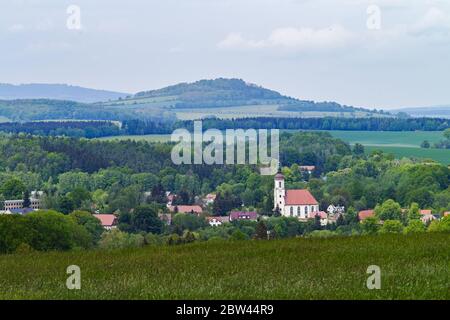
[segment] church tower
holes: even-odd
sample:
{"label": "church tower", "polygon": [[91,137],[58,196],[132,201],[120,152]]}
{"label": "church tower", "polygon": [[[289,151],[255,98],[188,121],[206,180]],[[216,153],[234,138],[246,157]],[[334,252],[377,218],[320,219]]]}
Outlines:
{"label": "church tower", "polygon": [[274,211],[278,208],[280,213],[283,215],[284,211],[285,203],[285,180],[284,175],[280,172],[275,175],[274,182]]}

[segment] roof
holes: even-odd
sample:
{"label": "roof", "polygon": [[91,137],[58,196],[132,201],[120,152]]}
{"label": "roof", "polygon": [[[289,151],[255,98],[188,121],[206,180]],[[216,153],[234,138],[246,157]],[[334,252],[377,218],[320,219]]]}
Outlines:
{"label": "roof", "polygon": [[446,211],[448,212],[444,212],[443,214],[444,218],[445,216],[449,216],[450,215],[450,211]]}
{"label": "roof", "polygon": [[358,213],[358,216],[360,220],[363,220],[367,218],[375,216],[374,215],[374,211],[373,209],[369,209],[367,210],[363,210]]}
{"label": "roof", "polygon": [[277,173],[275,176],[275,180],[284,180],[284,175],[281,173]]}
{"label": "roof", "polygon": [[94,214],[93,216],[100,220],[102,226],[112,226],[115,224],[116,220],[116,216],[112,214]]}
{"label": "roof", "polygon": [[313,171],[315,170],[315,166],[311,166],[305,165],[306,166],[301,166],[299,167],[301,171],[302,170]]}
{"label": "roof", "polygon": [[231,212],[229,217],[231,221],[232,220],[241,219],[245,219],[256,220],[258,215],[257,212],[251,212],[233,211],[235,212]]}
{"label": "roof", "polygon": [[34,211],[34,209],[30,208],[22,208],[18,209],[10,209],[8,210],[12,213],[10,214],[18,214],[25,215]]}
{"label": "roof", "polygon": [[319,212],[311,212],[308,214],[308,218],[314,219],[312,218],[314,218],[318,215],[321,219],[326,219],[328,217],[326,212],[322,211],[317,211]]}
{"label": "roof", "polygon": [[300,189],[296,190],[287,190],[286,193],[285,201],[285,205],[318,205],[317,201],[314,197],[308,190],[304,189]]}
{"label": "roof", "polygon": [[198,213],[198,214],[203,212],[203,209],[198,205],[179,205],[175,206],[171,206],[169,208],[170,211],[175,212],[175,207],[177,208],[179,214],[180,213],[192,213],[190,212]]}
{"label": "roof", "polygon": [[213,216],[211,217],[207,217],[207,221],[209,222],[214,221],[219,221],[223,223],[228,222],[230,221],[230,217],[228,216]]}
{"label": "roof", "polygon": [[423,215],[430,215],[432,214],[432,210],[428,209],[424,210],[420,210],[420,214]]}

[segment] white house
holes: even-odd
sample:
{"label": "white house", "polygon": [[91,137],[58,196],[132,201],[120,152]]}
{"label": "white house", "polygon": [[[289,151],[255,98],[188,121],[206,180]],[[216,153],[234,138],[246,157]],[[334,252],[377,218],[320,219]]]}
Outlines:
{"label": "white house", "polygon": [[343,206],[335,206],[331,204],[330,204],[327,209],[327,213],[331,215],[342,214],[344,214],[345,210],[345,207]]}
{"label": "white house", "polygon": [[279,173],[275,175],[274,202],[274,211],[279,210],[280,214],[286,217],[297,217],[301,219],[308,219],[310,213],[315,212],[319,212],[319,203],[309,191],[305,189],[285,190],[285,180],[283,174]]}

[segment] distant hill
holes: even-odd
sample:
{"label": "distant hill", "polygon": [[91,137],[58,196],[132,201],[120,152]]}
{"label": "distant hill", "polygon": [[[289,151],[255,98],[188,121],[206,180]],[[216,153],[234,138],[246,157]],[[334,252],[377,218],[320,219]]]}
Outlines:
{"label": "distant hill", "polygon": [[[333,102],[318,102],[303,100],[282,95],[278,92],[255,85],[244,81],[240,79],[231,79],[219,78],[212,80],[202,80],[191,83],[182,83],[156,90],[146,91],[137,93],[134,97],[134,103],[140,103],[140,100],[148,103],[152,101],[169,108],[179,110],[179,112],[185,112],[189,109],[235,108],[234,113],[237,118],[250,112],[249,116],[261,115],[261,112],[265,112],[269,115],[274,116],[287,116],[288,113],[304,113],[319,113],[314,116],[320,116],[320,112],[328,116],[338,113],[344,113],[361,116],[377,115],[382,116],[388,116],[387,112],[366,109],[343,105]],[[215,113],[211,110],[211,116],[221,116]],[[204,109],[200,113],[208,114]],[[247,106],[253,106],[253,111]],[[227,111],[221,111],[222,115]]]}
{"label": "distant hill", "polygon": [[88,103],[111,100],[114,100],[125,97],[129,94],[110,91],[85,88],[77,86],[72,86],[64,84],[22,84],[18,85],[6,84],[0,84],[0,100],[31,99],[45,99],[68,100],[79,102]]}
{"label": "distant hill", "polygon": [[[131,96],[121,93],[89,89],[65,85],[42,85],[38,84],[14,86],[10,85],[0,85],[0,121],[24,121],[58,119],[104,120],[149,119],[188,120],[210,118],[234,119],[239,118],[264,117],[290,117],[294,118],[343,117],[355,118],[372,117],[388,117],[393,116],[386,112],[353,107],[339,104],[335,102],[318,102],[302,100],[282,95],[278,92],[249,83],[239,79],[228,79],[220,78],[212,80],[202,80],[191,83],[182,83],[156,90],[144,91]],[[10,100],[16,97],[21,99]]]}
{"label": "distant hill", "polygon": [[442,106],[434,106],[426,107],[408,108],[404,108],[393,110],[389,110],[393,113],[403,112],[409,114],[410,116],[417,117],[430,117],[449,118],[450,120],[450,105],[446,105]]}

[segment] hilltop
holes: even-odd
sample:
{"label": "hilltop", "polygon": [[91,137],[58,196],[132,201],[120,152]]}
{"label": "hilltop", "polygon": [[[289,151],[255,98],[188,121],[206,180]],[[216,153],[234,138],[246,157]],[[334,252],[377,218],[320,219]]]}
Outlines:
{"label": "hilltop", "polygon": [[184,120],[210,117],[227,118],[243,118],[255,116],[283,117],[311,117],[334,116],[346,117],[391,116],[386,112],[343,105],[335,102],[317,102],[299,99],[283,95],[279,92],[237,79],[218,78],[211,80],[201,80],[191,83],[182,83],[154,90],[140,92],[129,98],[103,104],[107,105],[123,105],[147,108],[161,108],[176,113],[177,117]]}
{"label": "hilltop", "polygon": [[115,100],[128,95],[127,93],[116,92],[104,90],[99,90],[64,84],[45,84],[36,83],[32,84],[22,84],[18,85],[8,84],[0,84],[0,100],[32,99],[44,99],[69,100],[78,102],[89,103],[111,100]]}

